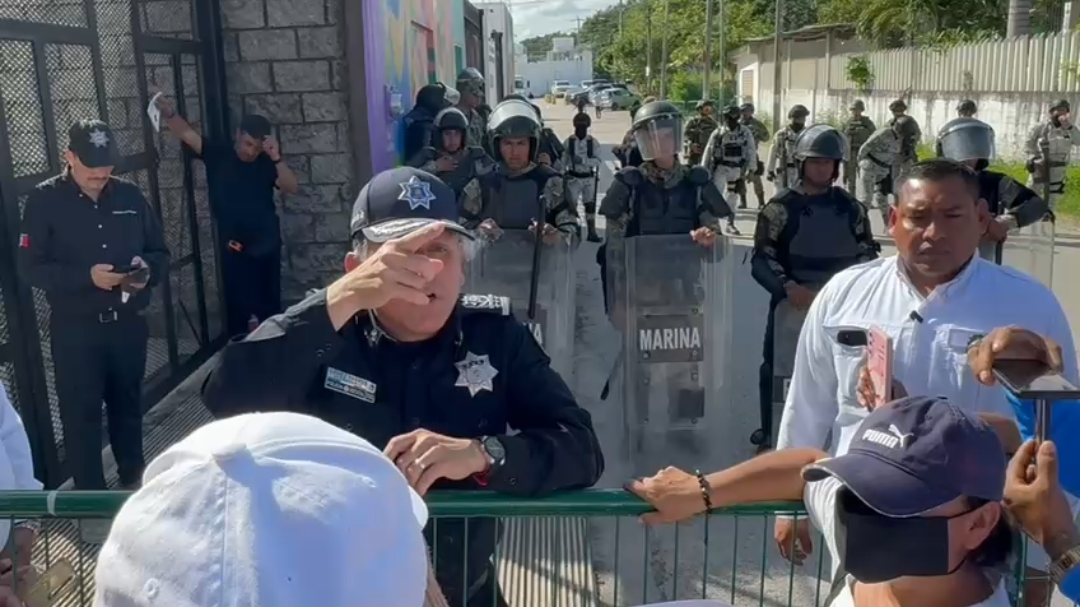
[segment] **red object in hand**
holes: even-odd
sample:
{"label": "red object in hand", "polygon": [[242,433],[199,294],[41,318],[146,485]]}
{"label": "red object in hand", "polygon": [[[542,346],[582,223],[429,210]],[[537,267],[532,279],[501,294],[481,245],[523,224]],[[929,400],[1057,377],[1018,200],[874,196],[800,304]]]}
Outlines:
{"label": "red object in hand", "polygon": [[241,252],[243,249],[243,245],[235,240],[230,240],[228,243],[228,247],[235,252]]}

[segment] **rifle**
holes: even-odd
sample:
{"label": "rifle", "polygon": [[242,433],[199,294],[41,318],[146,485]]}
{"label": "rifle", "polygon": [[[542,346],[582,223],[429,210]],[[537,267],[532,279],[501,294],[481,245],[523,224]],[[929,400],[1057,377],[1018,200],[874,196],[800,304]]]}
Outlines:
{"label": "rifle", "polygon": [[779,143],[782,147],[781,151],[781,155],[780,170],[781,168],[780,180],[781,188],[785,190],[789,188],[788,179],[788,157],[787,138],[785,135]]}

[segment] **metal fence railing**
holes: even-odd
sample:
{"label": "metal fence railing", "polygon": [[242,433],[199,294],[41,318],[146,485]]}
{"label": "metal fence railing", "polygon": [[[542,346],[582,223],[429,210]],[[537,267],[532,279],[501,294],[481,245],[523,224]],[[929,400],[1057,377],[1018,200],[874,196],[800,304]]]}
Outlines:
{"label": "metal fence railing", "polygon": [[[780,559],[774,546],[772,523],[776,515],[805,516],[801,503],[758,504],[718,510],[682,524],[647,528],[635,519],[650,510],[648,505],[632,495],[617,490],[589,490],[536,499],[517,498],[485,492],[434,492],[427,497],[432,519],[430,530],[438,533],[439,524],[464,524],[467,538],[469,523],[486,518],[501,519],[502,539],[492,546],[494,570],[508,604],[518,607],[582,607],[600,605],[640,605],[663,600],[711,598],[737,605],[820,607],[828,594],[832,572],[821,537],[816,538],[813,554],[800,568]],[[35,588],[24,584],[22,594],[49,595],[49,604],[79,607],[91,605],[94,591],[93,574],[99,547],[79,541],[82,520],[112,518],[129,496],[127,492],[0,492],[0,519],[40,519],[42,530],[30,559],[38,574]],[[449,548],[436,542],[434,560],[440,562],[438,551]],[[464,597],[449,597],[451,604],[465,604]],[[1017,568],[1015,581],[1023,581],[1023,569]],[[466,552],[468,545],[452,548]]]}

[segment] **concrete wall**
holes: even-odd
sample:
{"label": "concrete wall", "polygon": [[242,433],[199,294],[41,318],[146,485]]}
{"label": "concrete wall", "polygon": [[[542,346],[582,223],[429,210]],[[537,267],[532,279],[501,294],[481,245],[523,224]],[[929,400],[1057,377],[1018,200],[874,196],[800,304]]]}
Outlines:
{"label": "concrete wall", "polygon": [[285,158],[299,177],[302,190],[296,195],[280,195],[278,201],[285,247],[283,258],[283,287],[287,299],[299,298],[305,289],[322,286],[340,274],[342,258],[347,249],[350,207],[357,189],[352,168],[352,151],[346,107],[348,87],[343,49],[343,12],[340,0],[223,0],[222,5],[227,83],[234,123],[241,112],[264,114],[274,124]]}
{"label": "concrete wall", "polygon": [[425,84],[437,82],[453,83],[456,79],[458,47],[463,61],[464,47],[463,0],[373,0],[364,2],[365,91],[369,98],[368,115],[373,167],[375,171],[383,170],[399,163],[402,137],[401,117],[412,108],[417,90]]}

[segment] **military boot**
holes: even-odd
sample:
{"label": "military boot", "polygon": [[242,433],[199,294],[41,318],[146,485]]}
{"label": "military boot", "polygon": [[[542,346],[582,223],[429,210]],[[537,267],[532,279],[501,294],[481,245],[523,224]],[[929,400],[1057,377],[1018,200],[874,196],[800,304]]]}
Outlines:
{"label": "military boot", "polygon": [[596,231],[595,218],[586,218],[587,230],[587,238],[588,242],[598,243],[603,241],[602,240]]}

